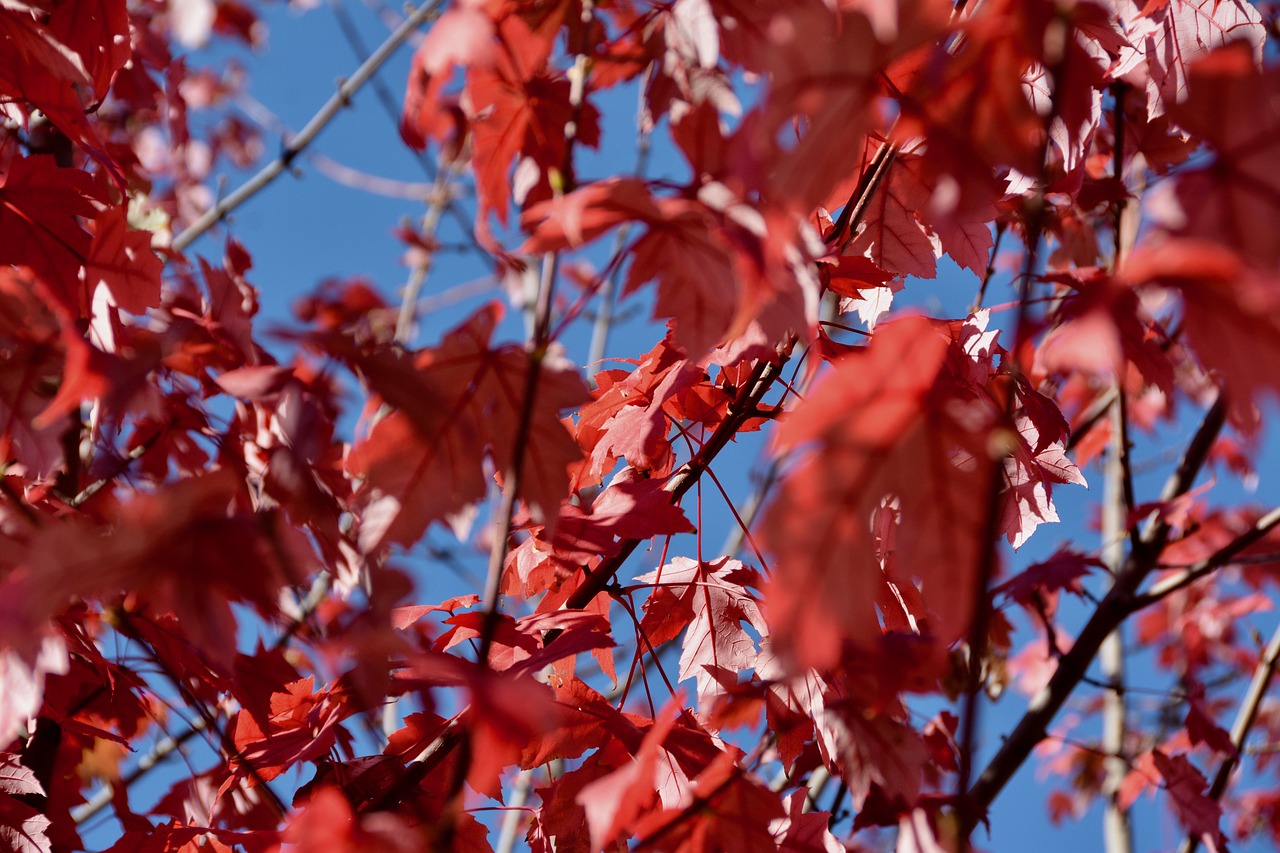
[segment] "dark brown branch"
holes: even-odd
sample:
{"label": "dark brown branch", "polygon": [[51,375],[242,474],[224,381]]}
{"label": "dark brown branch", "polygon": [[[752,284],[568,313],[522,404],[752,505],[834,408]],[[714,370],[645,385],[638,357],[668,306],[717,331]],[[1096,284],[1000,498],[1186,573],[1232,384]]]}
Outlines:
{"label": "dark brown branch", "polygon": [[[1050,682],[1032,701],[1028,709],[969,791],[968,798],[971,808],[984,813],[1029,756],[1034,747],[1045,738],[1048,727],[1071,694],[1087,673],[1106,637],[1134,611],[1134,593],[1153,569],[1169,538],[1171,527],[1167,520],[1156,518],[1149,523],[1135,546],[1130,552],[1111,589],[1099,604],[1069,652],[1063,656]],[[1176,470],[1166,484],[1161,500],[1168,501],[1190,490],[1207,459],[1210,448],[1224,425],[1227,410],[1225,398],[1220,396],[1207,413]]]}
{"label": "dark brown branch", "polygon": [[1168,596],[1193,584],[1229,564],[1238,553],[1263,538],[1280,523],[1280,508],[1276,508],[1258,519],[1252,527],[1208,557],[1189,567],[1183,572],[1165,579],[1155,584],[1146,592],[1134,598],[1133,609],[1138,610],[1162,600]]}

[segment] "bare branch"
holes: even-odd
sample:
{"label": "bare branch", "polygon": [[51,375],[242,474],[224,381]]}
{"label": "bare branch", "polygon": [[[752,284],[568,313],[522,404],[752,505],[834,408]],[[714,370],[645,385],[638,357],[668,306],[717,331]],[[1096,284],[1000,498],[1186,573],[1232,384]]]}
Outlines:
{"label": "bare branch", "polygon": [[280,155],[251,178],[212,207],[173,239],[172,248],[182,251],[234,210],[252,198],[291,166],[293,162],[314,140],[318,135],[418,27],[436,15],[444,0],[432,0],[411,13],[404,21],[337,90],[296,136],[292,137],[284,146]]}

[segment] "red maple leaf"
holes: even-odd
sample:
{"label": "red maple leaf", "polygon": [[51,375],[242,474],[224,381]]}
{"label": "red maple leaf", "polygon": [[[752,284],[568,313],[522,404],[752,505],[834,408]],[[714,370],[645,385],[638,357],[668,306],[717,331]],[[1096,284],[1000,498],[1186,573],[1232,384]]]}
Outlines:
{"label": "red maple leaf", "polygon": [[1280,377],[1269,367],[1272,358],[1280,358],[1280,277],[1251,270],[1234,251],[1219,244],[1196,240],[1177,240],[1133,252],[1120,272],[1124,281],[1135,285],[1156,284],[1176,289],[1183,299],[1187,341],[1202,364],[1217,376],[1229,398],[1237,425],[1256,426],[1255,398],[1264,390],[1280,391]]}
{"label": "red maple leaf", "polygon": [[83,64],[90,81],[94,100],[100,103],[105,97],[117,72],[128,63],[133,53],[129,16],[126,0],[72,0],[57,4],[48,22],[48,29],[64,45],[74,51]]}
{"label": "red maple leaf", "polygon": [[[873,609],[887,578],[884,560],[893,548],[893,577],[918,578],[933,616],[932,631],[944,643],[961,636],[967,626],[971,604],[956,591],[968,589],[981,556],[986,496],[994,486],[984,439],[993,412],[946,364],[957,357],[948,332],[921,317],[907,317],[879,328],[869,348],[837,362],[835,370],[781,426],[776,443],[778,450],[816,446],[789,475],[766,523],[766,538],[777,557],[776,580],[769,589],[773,637],[806,663],[830,663],[838,656],[842,639],[871,645],[882,631]],[[871,520],[888,512],[897,519],[891,545],[876,532]]]}
{"label": "red maple leaf", "polygon": [[330,688],[314,691],[314,676],[285,685],[286,692],[272,694],[266,729],[262,728],[246,709],[237,715],[234,738],[238,753],[233,764],[235,774],[223,784],[222,791],[227,790],[237,778],[244,778],[252,785],[273,779],[295,764],[316,759],[328,752],[345,732],[338,725],[352,711],[342,694]]}
{"label": "red maple leaf", "polygon": [[482,462],[487,454],[501,475],[508,470],[517,452],[524,454],[520,494],[538,516],[554,521],[559,505],[569,492],[569,469],[582,455],[559,413],[584,401],[588,392],[576,368],[550,354],[541,363],[526,448],[515,446],[531,359],[522,347],[511,345],[490,348],[490,337],[502,314],[499,304],[492,303],[445,337],[439,346],[406,358],[390,350],[367,352],[353,350],[349,342],[329,341],[339,354],[357,366],[373,390],[398,409],[377,421],[367,436],[354,447],[347,463],[348,470],[362,479],[366,522],[361,532],[361,545],[370,551],[392,542],[412,544],[430,523],[462,510],[483,497],[487,488]]}
{"label": "red maple leaf", "polygon": [[1261,60],[1266,31],[1257,8],[1246,0],[1154,0],[1145,4],[1141,14],[1127,19],[1127,37],[1132,47],[1121,51],[1113,74],[1128,74],[1136,64],[1145,61],[1148,114],[1153,121],[1187,97],[1189,85],[1189,67],[1207,53],[1232,42],[1242,42],[1248,46],[1257,60]]}
{"label": "red maple leaf", "polygon": [[51,156],[16,157],[0,177],[0,232],[7,236],[0,244],[0,264],[26,265],[32,268],[67,308],[77,314],[81,310],[79,273],[92,241],[76,217],[94,218],[98,213],[96,202],[99,193],[90,175],[80,170],[58,168]]}
{"label": "red maple leaf", "polygon": [[1222,814],[1222,805],[1204,793],[1207,783],[1205,778],[1182,753],[1169,756],[1158,749],[1152,751],[1154,766],[1163,779],[1175,812],[1185,829],[1192,835],[1200,839],[1211,853],[1218,853],[1226,850],[1227,840],[1219,825]]}
{"label": "red maple leaf", "polygon": [[0,753],[0,842],[15,853],[51,853],[52,849],[47,833],[51,821],[33,806],[17,797],[43,796],[45,792],[33,772],[20,762],[17,755],[10,753]]}
{"label": "red maple leaf", "polygon": [[699,707],[708,711],[716,699],[737,683],[738,673],[752,668],[759,654],[755,641],[743,624],[764,635],[767,630],[756,596],[749,589],[762,585],[758,574],[738,561],[725,557],[704,563],[681,557],[655,571],[637,577],[635,581],[654,585],[654,590],[645,606],[646,614],[640,626],[653,645],[661,644],[687,626],[679,666],[679,679],[696,678]]}
{"label": "red maple leaf", "polygon": [[533,232],[520,251],[549,251],[578,246],[626,220],[642,221],[649,229],[630,246],[631,262],[624,285],[624,294],[634,293],[650,280],[658,281],[653,317],[674,319],[674,340],[691,360],[699,361],[715,346],[743,335],[754,321],[761,324],[770,338],[780,339],[788,329],[801,330],[804,320],[802,290],[816,284],[807,272],[798,269],[793,246],[780,237],[782,226],[772,231],[759,212],[721,186],[704,188],[697,198],[650,196],[636,180],[614,180],[583,188],[572,194],[528,209],[522,223]]}
{"label": "red maple leaf", "polygon": [[473,161],[479,196],[479,217],[484,218],[492,211],[506,225],[512,191],[510,172],[513,161],[519,154],[533,172],[533,187],[525,186],[516,200],[522,205],[551,197],[551,184],[573,176],[565,176],[566,126],[574,124],[578,141],[594,147],[599,142],[598,113],[588,100],[576,108],[570,103],[570,84],[567,78],[546,68],[547,46],[518,15],[509,15],[499,24],[500,49],[491,68],[473,66],[467,73],[466,92],[470,95],[474,141]]}
{"label": "red maple leaf", "polygon": [[773,853],[779,849],[772,830],[772,823],[786,814],[778,795],[750,777],[737,762],[735,755],[726,752],[717,757],[705,771],[694,779],[685,799],[675,807],[649,814],[632,827],[637,850],[658,850],[685,853],[722,849],[755,853]]}
{"label": "red maple leaf", "polygon": [[[1168,229],[1178,234],[1219,242],[1237,249],[1247,261],[1264,269],[1274,269],[1280,262],[1280,235],[1269,224],[1280,216],[1280,179],[1273,165],[1280,159],[1280,69],[1259,72],[1254,52],[1244,42],[1235,42],[1193,63],[1188,73],[1188,92],[1185,100],[1170,108],[1169,117],[1186,131],[1206,141],[1214,151],[1212,164],[1178,174],[1177,195],[1181,210]],[[1221,8],[1229,8],[1238,4],[1213,0]]]}
{"label": "red maple leaf", "polygon": [[128,228],[126,210],[114,206],[95,219],[93,239],[85,258],[84,280],[85,298],[81,306],[81,314],[88,317],[96,288],[100,286],[108,290],[110,303],[134,314],[144,314],[147,310],[160,304],[162,260],[151,250],[151,233]]}

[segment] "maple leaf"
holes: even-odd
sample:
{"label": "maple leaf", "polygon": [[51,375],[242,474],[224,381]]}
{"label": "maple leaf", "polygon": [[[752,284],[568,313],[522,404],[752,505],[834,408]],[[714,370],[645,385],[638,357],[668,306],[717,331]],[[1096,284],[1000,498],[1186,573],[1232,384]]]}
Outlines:
{"label": "maple leaf", "polygon": [[535,187],[521,192],[518,202],[537,201],[551,197],[550,185],[573,177],[564,175],[567,140],[565,128],[572,123],[576,129],[576,141],[593,146],[599,143],[598,112],[588,100],[575,107],[570,101],[571,86],[566,78],[546,70],[544,45],[518,16],[509,15],[499,24],[502,47],[490,69],[474,65],[467,73],[466,91],[471,100],[473,143],[473,163],[477,178],[480,218],[495,213],[502,224],[507,222],[511,192],[509,172],[513,161],[518,154],[534,169]]}
{"label": "maple leaf", "polygon": [[1045,445],[1042,441],[1037,427],[1030,417],[1023,415],[1017,418],[1016,427],[1019,437],[1018,447],[1005,459],[1005,487],[1002,491],[999,527],[1014,548],[1020,548],[1040,524],[1057,522],[1059,518],[1051,499],[1052,483],[1086,485],[1086,481],[1076,465],[1066,455],[1064,447],[1065,434]]}
{"label": "maple leaf", "polygon": [[0,751],[0,839],[12,853],[52,853],[51,841],[46,833],[52,822],[31,805],[18,798],[34,796],[43,797],[46,793],[33,771],[21,763],[18,755]]}
{"label": "maple leaf", "polygon": [[487,453],[500,473],[507,472],[517,451],[524,454],[520,494],[538,517],[555,520],[557,508],[569,491],[569,467],[582,457],[576,443],[558,413],[586,400],[588,392],[577,370],[552,352],[541,361],[527,447],[515,447],[530,361],[523,347],[510,345],[492,349],[489,340],[502,312],[495,302],[445,336],[440,345],[407,358],[387,349],[369,353],[352,349],[348,341],[330,341],[330,345],[359,369],[373,390],[399,409],[380,419],[350,453],[346,469],[364,481],[361,498],[367,518],[360,534],[361,547],[370,552],[393,542],[412,544],[431,522],[461,511],[485,495],[486,485],[482,462]]}
{"label": "maple leaf", "polygon": [[748,588],[761,586],[759,574],[728,557],[704,563],[680,557],[657,570],[637,577],[635,581],[654,585],[640,628],[654,645],[664,642],[682,629],[686,629],[679,666],[679,680],[695,677],[699,707],[706,710],[737,681],[738,672],[752,668],[758,656],[757,645],[742,623],[763,634],[768,632],[755,595]]}
{"label": "maple leaf", "polygon": [[587,512],[578,506],[566,505],[561,508],[558,522],[549,540],[545,528],[529,544],[534,560],[518,560],[513,567],[521,582],[529,589],[533,572],[552,561],[568,564],[586,564],[618,553],[619,540],[642,539],[695,531],[682,509],[671,502],[671,495],[664,487],[664,480],[639,477],[633,469],[625,468],[617,474],[607,489],[598,495]]}
{"label": "maple leaf", "polygon": [[696,202],[678,199],[660,199],[648,231],[631,246],[632,260],[623,291],[629,295],[651,279],[658,278],[658,293],[654,305],[654,318],[675,317],[676,342],[693,358],[697,358],[725,339],[744,330],[746,318],[734,316],[739,299],[739,275],[728,245],[718,236],[710,211]]}
{"label": "maple leaf", "polygon": [[786,814],[778,795],[748,776],[731,752],[719,755],[693,782],[686,796],[676,807],[649,814],[634,825],[632,831],[637,838],[636,849],[689,853],[715,848],[754,853],[773,853],[778,847],[770,827],[772,822]]}
{"label": "maple leaf", "polygon": [[941,253],[940,241],[919,220],[916,213],[927,207],[930,193],[920,182],[915,172],[895,162],[888,176],[874,195],[863,225],[849,247],[849,252],[865,254],[877,267],[899,276],[916,276],[930,279],[936,275],[936,259]]}
{"label": "maple leaf", "polygon": [[381,850],[390,853],[411,853],[420,849],[422,841],[415,830],[401,817],[385,812],[374,815],[357,815],[347,797],[334,787],[326,786],[315,792],[302,810],[292,816],[283,834],[283,840],[297,853],[374,853]]}
{"label": "maple leaf", "polygon": [[676,395],[706,378],[706,372],[685,358],[667,337],[640,359],[634,371],[602,371],[596,375],[597,387],[593,401],[580,409],[576,431],[579,443],[591,455],[576,479],[584,485],[599,483],[621,456],[635,469],[664,472],[670,469],[674,456],[670,443],[666,440],[671,427],[668,404]]}
{"label": "maple leaf", "polygon": [[56,5],[48,22],[48,29],[61,43],[74,52],[81,62],[90,81],[94,99],[100,103],[105,97],[117,72],[128,63],[133,54],[129,17],[126,0],[73,0]]}
{"label": "maple leaf", "polygon": [[1276,373],[1266,368],[1272,355],[1280,359],[1280,323],[1276,309],[1280,304],[1280,278],[1248,269],[1236,252],[1217,244],[1195,240],[1175,240],[1156,247],[1140,247],[1131,254],[1121,271],[1123,280],[1134,285],[1157,284],[1176,289],[1183,299],[1187,340],[1203,365],[1218,376],[1231,404],[1235,421],[1242,425],[1256,424],[1253,403],[1262,390],[1280,390]]}
{"label": "maple leaf", "polygon": [[1084,588],[1080,581],[1094,568],[1105,568],[1100,561],[1064,547],[1047,560],[1034,564],[995,589],[994,593],[1006,595],[1009,600],[1033,611],[1042,610],[1046,618],[1051,618],[1055,615],[1059,592],[1064,590],[1078,596],[1084,595]]}
{"label": "maple leaf", "polygon": [[1152,320],[1142,308],[1137,294],[1123,282],[1091,269],[1070,271],[1050,278],[1073,287],[1055,313],[1055,324],[1038,349],[1036,355],[1038,366],[1048,371],[1078,371],[1125,381],[1131,364],[1145,382],[1154,385],[1167,394],[1173,392],[1174,372],[1172,361],[1161,345]]}
{"label": "maple leaf", "polygon": [[829,830],[831,814],[819,811],[808,811],[808,794],[803,790],[798,790],[786,799],[787,815],[783,818],[774,820],[771,829],[776,840],[779,853],[841,853],[846,849]]}
{"label": "maple leaf", "polygon": [[45,478],[61,464],[63,452],[59,437],[65,427],[62,414],[79,405],[82,397],[94,396],[99,389],[90,380],[80,381],[92,358],[89,345],[51,301],[47,291],[27,269],[0,268],[0,337],[6,356],[0,363],[0,459],[11,460],[25,467],[28,477]]}
{"label": "maple leaf", "polygon": [[[886,580],[870,520],[888,506],[900,519],[894,541],[894,571],[903,578],[918,577],[933,616],[932,629],[943,642],[962,636],[969,617],[966,591],[980,560],[985,519],[982,497],[995,487],[983,437],[992,415],[989,405],[971,396],[959,374],[947,371],[948,360],[959,361],[958,370],[967,370],[968,356],[953,353],[949,334],[924,318],[910,317],[879,327],[869,348],[837,362],[833,371],[782,424],[774,446],[780,451],[816,445],[786,477],[782,492],[767,517],[765,535],[777,558],[775,582],[770,586],[770,617],[774,637],[807,664],[831,663],[838,655],[842,639],[870,645],[882,634],[873,607]],[[956,414],[968,410],[963,421]]]}
{"label": "maple leaf", "polygon": [[[932,153],[958,165],[977,162],[1011,166],[1024,174],[1036,174],[1040,165],[1038,159],[1045,133],[1044,121],[1034,110],[1021,84],[1024,76],[1038,58],[1026,48],[1037,43],[1035,34],[1019,32],[1020,27],[1034,28],[1040,4],[1028,4],[1027,15],[1020,14],[1015,3],[985,4],[967,21],[965,38],[954,56],[946,62],[931,62],[922,57],[907,94],[900,131],[903,139],[924,136]],[[957,175],[968,170],[953,168]]]}
{"label": "maple leaf", "polygon": [[1205,793],[1206,779],[1183,754],[1167,755],[1157,748],[1151,754],[1156,768],[1163,780],[1179,820],[1190,834],[1200,839],[1212,853],[1226,850],[1227,840],[1219,825],[1222,813],[1221,805]]}
{"label": "maple leaf", "polygon": [[155,493],[138,495],[118,506],[115,517],[101,527],[75,517],[62,524],[44,526],[28,544],[21,568],[0,582],[0,587],[27,609],[25,619],[6,624],[5,639],[25,626],[35,626],[62,610],[70,596],[112,595],[126,589],[140,596],[159,612],[174,612],[181,617],[182,631],[207,654],[228,664],[234,655],[236,623],[229,601],[251,602],[264,614],[275,613],[279,588],[293,572],[306,572],[308,545],[297,542],[301,534],[285,525],[274,525],[270,512],[254,515],[235,511],[235,501],[243,485],[234,473],[224,470],[166,485]]}
{"label": "maple leaf", "polygon": [[[1274,269],[1280,262],[1280,235],[1265,225],[1280,215],[1280,180],[1273,167],[1280,155],[1280,69],[1259,72],[1254,54],[1245,43],[1235,42],[1195,62],[1188,72],[1188,97],[1169,109],[1170,118],[1188,132],[1208,142],[1215,153],[1211,164],[1204,168],[1188,170],[1179,175],[1176,189],[1179,211],[1167,228],[1175,233],[1223,243],[1238,250],[1245,259],[1263,269]],[[1219,8],[1229,8],[1239,4],[1221,0]]]}
{"label": "maple leaf", "polygon": [[98,191],[91,177],[80,170],[58,168],[50,155],[14,158],[0,177],[0,232],[7,236],[0,244],[0,264],[26,265],[32,268],[67,308],[78,315],[80,308],[78,273],[92,242],[76,217],[94,218],[98,212],[96,205]]}
{"label": "maple leaf", "polygon": [[1146,88],[1149,118],[1157,119],[1187,97],[1190,86],[1189,67],[1206,54],[1234,41],[1247,45],[1256,62],[1261,61],[1266,33],[1258,10],[1246,0],[1161,0],[1147,4],[1140,14],[1126,17],[1127,39],[1133,47],[1121,50],[1113,74],[1129,73],[1136,64],[1146,60]]}
{"label": "maple leaf", "polygon": [[1188,711],[1185,723],[1185,729],[1192,745],[1207,744],[1215,751],[1225,755],[1237,755],[1238,751],[1232,741],[1230,734],[1216,723],[1212,712],[1205,700],[1203,686],[1196,685],[1191,691],[1188,697]]}
{"label": "maple leaf", "polygon": [[110,303],[134,314],[144,314],[147,310],[160,304],[162,262],[151,250],[151,232],[128,229],[126,210],[114,206],[103,213],[95,220],[93,239],[85,258],[84,280],[86,297],[81,306],[81,314],[88,317],[95,291],[100,286],[108,290]]}
{"label": "maple leaf", "polygon": [[804,292],[818,284],[798,260],[796,247],[780,236],[782,228],[770,229],[761,213],[723,184],[705,184],[694,198],[651,198],[636,181],[612,181],[578,190],[570,196],[530,208],[522,223],[533,232],[520,251],[551,251],[578,245],[578,241],[593,239],[621,222],[633,220],[645,223],[649,229],[630,246],[631,262],[624,284],[624,295],[632,294],[652,279],[658,282],[652,317],[674,319],[674,340],[691,360],[698,363],[714,346],[744,335],[754,322],[768,325],[766,336],[780,341],[788,330],[800,331],[804,324]]}
{"label": "maple leaf", "polygon": [[930,759],[929,750],[917,730],[886,712],[875,713],[850,701],[838,699],[825,705],[822,720],[827,733],[818,741],[828,765],[839,770],[842,779],[848,786],[855,808],[861,809],[875,785],[889,802],[898,807],[914,805],[919,800],[924,770]]}
{"label": "maple leaf", "polygon": [[[752,143],[758,149],[767,144],[769,162],[762,164],[770,192],[806,215],[829,195],[832,186],[856,171],[862,156],[862,139],[869,129],[866,120],[881,83],[881,72],[895,59],[940,37],[947,25],[947,4],[924,0],[909,0],[888,5],[877,3],[850,3],[837,6],[814,1],[786,5],[737,3],[734,17],[752,23],[725,31],[726,52],[746,53],[749,64],[759,66],[770,75],[771,81]],[[795,144],[785,149],[774,141],[797,119],[804,132]]]}
{"label": "maple leaf", "polygon": [[575,797],[575,802],[584,809],[592,849],[601,850],[611,843],[625,828],[651,808],[657,797],[655,789],[655,776],[659,770],[659,763],[665,753],[661,746],[677,721],[668,706],[659,714],[633,753],[633,759],[614,771],[597,779],[582,787]]}
{"label": "maple leaf", "polygon": [[[96,92],[100,74],[115,72],[105,70],[120,57],[120,46],[111,47],[117,37],[128,54],[130,39],[124,5],[120,0],[109,0],[101,10],[92,9],[94,0],[66,4],[73,8],[57,10],[46,25],[33,14],[35,10],[23,3],[0,7],[0,37],[8,48],[0,58],[0,98],[6,102],[27,101],[33,108],[18,113],[39,111],[68,138],[83,147],[104,165],[123,190],[124,179],[88,120],[78,91],[80,86]],[[93,42],[93,31],[100,21],[99,10],[112,20],[108,27],[116,30],[106,45]],[[88,63],[80,51],[89,52]],[[104,59],[98,50],[111,55]]]}
{"label": "maple leaf", "polygon": [[552,683],[558,715],[559,725],[542,733],[525,751],[521,760],[521,767],[534,768],[556,758],[571,759],[578,758],[591,749],[604,746],[612,739],[633,750],[638,749],[645,734],[628,717],[613,707],[603,696],[576,677],[571,677],[558,684]]}
{"label": "maple leaf", "polygon": [[262,729],[247,710],[241,710],[236,720],[234,738],[238,753],[233,764],[236,773],[223,783],[219,796],[239,778],[247,778],[250,786],[273,779],[295,764],[315,759],[327,753],[340,738],[347,740],[338,723],[352,711],[340,693],[329,687],[316,693],[313,676],[285,685],[286,692],[272,694],[266,731]]}
{"label": "maple leaf", "polygon": [[[38,714],[42,706],[47,675],[68,673],[69,667],[68,649],[62,637],[42,630],[17,639],[7,638],[0,646],[0,685],[3,689],[3,699],[0,703],[0,737],[7,745],[26,730],[32,718]],[[13,618],[7,608],[0,607],[0,612],[7,618]]]}

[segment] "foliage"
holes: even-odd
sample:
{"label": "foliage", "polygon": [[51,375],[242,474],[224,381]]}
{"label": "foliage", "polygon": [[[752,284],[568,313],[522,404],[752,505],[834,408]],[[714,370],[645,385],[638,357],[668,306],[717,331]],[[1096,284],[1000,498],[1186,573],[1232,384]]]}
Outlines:
{"label": "foliage", "polygon": [[[1280,843],[1280,789],[1272,776],[1280,706],[1265,701],[1280,652],[1241,621],[1273,606],[1280,513],[1244,494],[1266,445],[1263,419],[1280,383],[1280,69],[1266,62],[1277,9],[1230,0],[822,0],[458,0],[415,8],[278,155],[230,195],[212,194],[213,164],[255,165],[262,134],[233,107],[244,80],[187,62],[178,52],[211,38],[259,44],[258,12],[233,0],[7,0],[0,7],[0,837],[9,850],[82,850],[95,814],[111,809],[110,850],[378,851],[532,849],[965,851],[980,844],[989,809],[1038,747],[1068,787],[1047,789],[1047,821],[1104,808],[1108,852],[1128,853],[1137,803],[1157,790],[1194,848],[1259,835]],[[419,224],[403,231],[413,270],[398,303],[361,280],[322,281],[283,329],[260,318],[250,251],[221,222],[292,166],[398,46],[425,28],[407,79],[399,131],[434,176]],[[415,341],[420,295],[440,255],[446,217],[495,277],[510,284],[525,340],[500,301],[482,304],[438,339]],[[640,140],[681,158],[683,178],[656,180],[620,162],[589,178],[582,150],[601,146],[620,90],[641,94]],[[629,357],[601,365],[617,303],[651,306],[653,322]],[[1034,697],[981,763],[982,712],[1010,683]],[[445,564],[467,547],[487,554],[487,574],[441,602]],[[1156,714],[1134,702],[1126,660],[1165,673]],[[916,289],[953,263],[949,316],[926,315]],[[719,552],[704,537],[724,506],[738,528]],[[1038,544],[1069,513],[1067,547]],[[1153,486],[1138,464],[1153,457],[1168,482]],[[593,355],[565,345],[592,328]],[[759,478],[729,477],[759,454]],[[164,761],[201,740],[184,768]]]}

